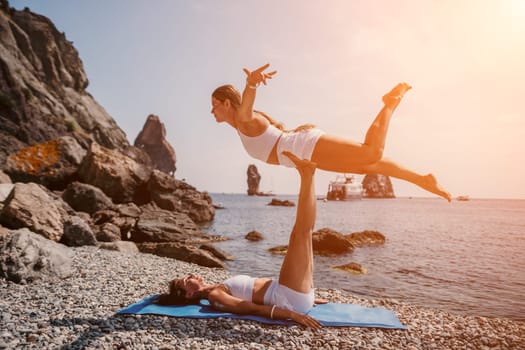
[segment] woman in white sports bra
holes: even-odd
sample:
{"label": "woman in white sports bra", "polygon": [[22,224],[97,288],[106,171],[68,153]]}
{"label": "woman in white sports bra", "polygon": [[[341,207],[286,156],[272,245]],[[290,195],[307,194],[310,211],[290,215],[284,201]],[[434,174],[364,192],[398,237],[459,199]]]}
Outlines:
{"label": "woman in white sports bra", "polygon": [[183,278],[174,279],[170,282],[169,293],[158,296],[156,300],[157,304],[170,305],[198,303],[202,299],[208,299],[214,308],[221,311],[267,317],[273,319],[290,319],[305,326],[317,328],[321,326],[319,322],[306,314],[315,303],[323,303],[327,301],[314,299],[313,280],[314,265],[313,260],[312,235],[316,217],[316,198],[314,188],[314,176],[316,165],[308,160],[301,160],[289,152],[285,154],[296,166],[301,180],[295,224],[290,235],[288,249],[283,262],[278,280],[267,278],[255,278],[244,275],[233,276],[220,284],[207,284],[200,276],[190,275]]}
{"label": "woman in white sports bra", "polygon": [[331,135],[326,134],[312,125],[304,125],[292,131],[288,131],[263,112],[253,110],[257,87],[275,75],[276,71],[265,73],[269,63],[253,71],[244,69],[247,76],[246,85],[242,95],[231,85],[225,85],[218,88],[212,93],[212,113],[218,122],[225,122],[236,129],[247,152],[253,157],[271,164],[279,164],[291,167],[295,165],[282,153],[288,151],[303,159],[313,160],[319,169],[338,173],[381,174],[408,181],[430,192],[438,195],[450,201],[452,196],[439,185],[433,174],[421,175],[390,160],[382,158],[390,118],[404,95],[411,87],[405,83],[400,83],[382,98],[384,106],[368,129],[364,142],[359,143]]}

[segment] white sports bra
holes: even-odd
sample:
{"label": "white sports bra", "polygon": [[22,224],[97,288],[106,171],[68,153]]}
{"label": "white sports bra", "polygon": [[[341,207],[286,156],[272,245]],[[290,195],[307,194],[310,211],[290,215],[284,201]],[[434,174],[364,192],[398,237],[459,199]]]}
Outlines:
{"label": "white sports bra", "polygon": [[236,275],[224,281],[223,283],[230,291],[233,296],[246,301],[252,301],[253,292],[255,280],[256,278],[245,275]]}
{"label": "white sports bra", "polygon": [[261,134],[257,136],[252,137],[245,135],[238,130],[238,133],[245,149],[249,155],[264,162],[267,162],[269,156],[275,144],[276,144],[283,132],[271,124],[270,124],[266,130]]}

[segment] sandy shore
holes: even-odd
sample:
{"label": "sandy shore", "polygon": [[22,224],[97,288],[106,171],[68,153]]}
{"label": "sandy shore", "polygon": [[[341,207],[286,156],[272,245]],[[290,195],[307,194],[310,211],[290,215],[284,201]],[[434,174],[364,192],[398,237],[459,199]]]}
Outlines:
{"label": "sandy shore", "polygon": [[367,306],[382,306],[394,311],[409,330],[392,330],[346,327],[342,328],[328,327],[318,330],[306,329],[300,326],[285,327],[265,325],[249,321],[226,319],[195,320],[153,316],[115,316],[116,311],[151,294],[163,291],[169,278],[190,273],[202,274],[211,282],[219,282],[230,275],[225,271],[205,268],[171,259],[145,254],[127,254],[90,247],[74,248],[74,265],[78,273],[74,277],[60,281],[42,281],[29,285],[19,285],[0,279],[0,349],[22,348],[33,349],[523,349],[525,345],[525,324],[511,320],[459,315],[415,306],[390,300],[368,300],[357,298],[346,292],[328,289],[317,289],[318,296],[336,302],[356,303]]}

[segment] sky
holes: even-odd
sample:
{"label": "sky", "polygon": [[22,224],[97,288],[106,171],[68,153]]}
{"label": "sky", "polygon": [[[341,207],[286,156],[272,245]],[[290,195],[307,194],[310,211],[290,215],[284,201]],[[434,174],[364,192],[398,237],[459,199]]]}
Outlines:
{"label": "sky", "polygon": [[[525,198],[525,107],[525,1],[521,0],[327,0],[269,0],[264,2],[251,0],[111,0],[72,1],[68,0],[10,0],[10,5],[18,9],[28,7],[34,12],[47,16],[78,50],[90,83],[87,90],[117,122],[132,144],[149,114],[158,115],[166,127],[168,140],[175,150],[177,158],[176,178],[185,180],[199,190],[215,193],[245,193],[247,165],[255,163],[261,176],[260,190],[281,194],[296,194],[299,186],[296,170],[264,163],[247,156],[234,129],[227,124],[217,124],[211,113],[211,93],[217,86],[230,83],[242,89],[245,81],[244,67],[253,69],[268,62],[278,73],[268,84],[258,89],[255,106],[290,128],[306,123],[313,123],[328,133],[362,142],[367,129],[382,105],[380,97],[399,82],[406,81],[413,86],[401,103],[391,120],[384,156],[422,174],[432,173],[453,196],[468,195],[472,198]],[[405,181],[392,179],[397,197],[437,197]],[[325,195],[328,184],[338,174],[317,171],[316,193]]]}

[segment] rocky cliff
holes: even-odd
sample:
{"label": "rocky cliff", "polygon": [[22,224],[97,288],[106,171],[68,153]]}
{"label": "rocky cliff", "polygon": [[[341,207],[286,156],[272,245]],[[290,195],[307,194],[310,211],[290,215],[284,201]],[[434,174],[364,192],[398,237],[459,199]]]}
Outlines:
{"label": "rocky cliff", "polygon": [[[167,174],[175,172],[175,152],[165,139],[165,129],[157,116],[150,116],[136,141],[137,147],[129,145],[124,132],[86,90],[88,83],[78,52],[62,33],[58,31],[50,20],[27,9],[20,11],[10,8],[6,0],[0,0],[0,239],[0,277],[12,278],[16,282],[35,279],[38,271],[52,275],[59,266],[48,259],[61,245],[48,245],[40,237],[69,246],[95,245],[109,249],[147,252],[214,267],[225,267],[217,251],[201,244],[221,238],[206,236],[196,224],[214,219],[215,210],[210,196],[194,187]],[[48,253],[34,255],[35,251]]]}
{"label": "rocky cliff", "polygon": [[4,163],[7,156],[25,147],[67,135],[75,138],[82,147],[87,148],[90,143],[94,141],[107,148],[123,150],[129,146],[125,134],[108,114],[86,90],[89,82],[78,53],[63,32],[59,32],[52,22],[46,17],[33,13],[27,9],[20,11],[10,8],[7,0],[0,0],[0,164]]}
{"label": "rocky cliff", "polygon": [[395,198],[395,196],[392,184],[390,178],[387,176],[379,174],[367,174],[362,182],[363,190],[363,197],[368,198]]}

